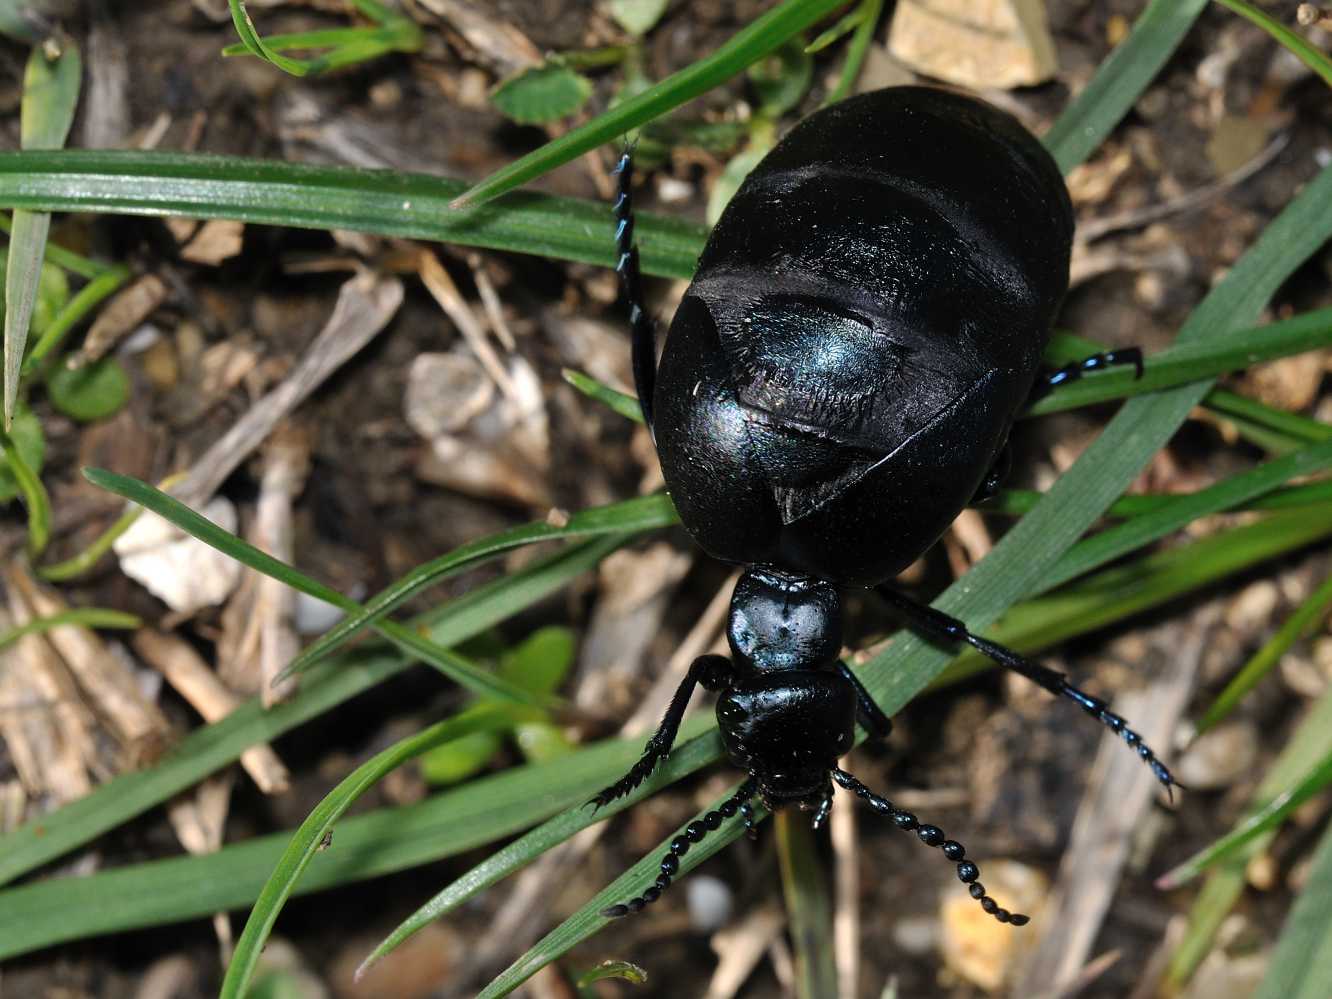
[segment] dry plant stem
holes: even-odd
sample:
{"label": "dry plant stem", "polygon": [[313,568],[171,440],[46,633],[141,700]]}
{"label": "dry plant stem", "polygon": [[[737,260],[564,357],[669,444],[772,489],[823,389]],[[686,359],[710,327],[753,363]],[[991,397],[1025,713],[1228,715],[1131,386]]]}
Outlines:
{"label": "dry plant stem", "polygon": [[[182,639],[153,629],[141,629],[132,639],[133,648],[144,661],[162,673],[175,690],[209,723],[218,721],[239,706],[241,699],[225,687],[196,651]],[[250,747],[241,754],[239,761],[264,794],[279,794],[288,788],[289,772],[270,746],[261,744]]]}
{"label": "dry plant stem", "polygon": [[173,492],[177,498],[191,507],[200,508],[239,464],[246,459],[287,415],[386,326],[400,307],[403,296],[403,284],[395,278],[363,272],[343,284],[331,317],[291,374],[281,384],[258,401],[191,467],[185,481]]}
{"label": "dry plant stem", "polygon": [[[56,649],[94,711],[125,749],[130,765],[152,758],[164,745],[169,735],[169,724],[157,706],[144,697],[129,666],[110,651],[93,630],[76,625],[66,625],[46,631],[45,638]],[[40,585],[24,566],[14,562],[4,574],[6,584],[38,618],[49,617],[70,608],[55,592]]]}
{"label": "dry plant stem", "polygon": [[[93,750],[88,731],[90,720],[79,704],[66,699],[66,692],[50,671],[54,654],[38,635],[28,635],[6,649],[0,650],[0,733],[29,800],[51,799],[57,804],[84,796],[92,787],[84,761]],[[26,609],[19,603],[13,615],[0,608],[0,627],[27,622]],[[18,603],[11,598],[11,607]]]}
{"label": "dry plant stem", "polygon": [[492,331],[506,351],[512,352],[517,348],[516,340],[503,314],[502,304],[485,268],[483,258],[478,253],[468,253],[467,262]]}
{"label": "dry plant stem", "polygon": [[[1134,753],[1126,753],[1118,736],[1108,732],[1102,738],[1086,792],[1079,808],[1053,893],[1033,924],[1041,935],[1011,994],[1017,997],[1060,992],[1078,977],[1090,956],[1092,946],[1112,900],[1130,852],[1133,833],[1153,803],[1160,786]],[[1152,646],[1163,665],[1145,689],[1120,694],[1112,708],[1119,716],[1133,718],[1146,743],[1167,746],[1193,687],[1204,644],[1216,612],[1209,608],[1195,619],[1184,642],[1179,642],[1179,624],[1161,627]]]}
{"label": "dry plant stem", "polygon": [[1119,961],[1123,953],[1117,949],[1102,954],[1091,960],[1085,965],[1063,986],[1044,993],[1034,999],[1071,999],[1079,995]]}
{"label": "dry plant stem", "polygon": [[1242,183],[1272,163],[1289,142],[1290,135],[1283,133],[1277,136],[1262,150],[1250,160],[1226,176],[1216,181],[1162,202],[1079,222],[1075,232],[1075,243],[1086,244],[1117,231],[1138,228],[1160,220],[1198,208]]}
{"label": "dry plant stem", "polygon": [[858,833],[856,821],[856,799],[852,794],[834,795],[830,826],[830,833],[834,857],[835,905],[833,919],[834,959],[837,970],[839,999],[855,999],[858,995],[859,954],[860,942]]}
{"label": "dry plant stem", "polygon": [[69,366],[76,368],[92,363],[104,356],[118,343],[132,332],[167,299],[168,293],[167,285],[157,275],[149,274],[140,278],[113,296],[101,310],[85,338],[82,347],[69,359]]}
{"label": "dry plant stem", "polygon": [[[221,848],[234,780],[233,771],[228,770],[207,779],[194,791],[179,796],[167,805],[168,818],[180,842],[191,855],[202,855],[215,852]],[[219,943],[221,964],[225,966],[230,959],[233,947],[233,938],[229,915],[224,912],[213,915],[213,924]]]}
{"label": "dry plant stem", "polygon": [[754,910],[738,923],[714,934],[709,944],[720,958],[703,999],[732,999],[753,971],[786,924],[785,914],[774,904]]}
{"label": "dry plant stem", "polygon": [[485,11],[490,5],[486,3],[472,3],[465,0],[416,0],[420,5],[450,25],[476,53],[479,61],[504,76],[542,62],[542,53],[524,34],[511,24],[496,19]]}
{"label": "dry plant stem", "polygon": [[423,249],[417,256],[418,274],[429,292],[458,329],[486,373],[507,398],[518,402],[520,394],[502,361],[488,341],[483,325],[461,294],[455,283],[432,251]]}

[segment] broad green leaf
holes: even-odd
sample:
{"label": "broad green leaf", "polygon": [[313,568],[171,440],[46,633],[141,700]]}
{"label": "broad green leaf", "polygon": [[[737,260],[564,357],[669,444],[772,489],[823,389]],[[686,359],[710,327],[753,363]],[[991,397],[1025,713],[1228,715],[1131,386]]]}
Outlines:
{"label": "broad green leaf", "polygon": [[63,364],[55,368],[47,378],[46,387],[52,405],[62,413],[81,422],[91,422],[111,416],[125,405],[129,396],[129,378],[115,356],[107,356],[82,367],[72,368]]}
{"label": "broad green leaf", "polygon": [[607,6],[612,17],[626,32],[637,37],[643,36],[656,25],[667,8],[669,0],[608,0]]}
{"label": "broad green leaf", "polygon": [[548,62],[537,66],[524,69],[500,82],[491,92],[491,100],[505,116],[520,124],[545,124],[569,116],[579,109],[591,95],[592,85],[588,79],[559,62]]}

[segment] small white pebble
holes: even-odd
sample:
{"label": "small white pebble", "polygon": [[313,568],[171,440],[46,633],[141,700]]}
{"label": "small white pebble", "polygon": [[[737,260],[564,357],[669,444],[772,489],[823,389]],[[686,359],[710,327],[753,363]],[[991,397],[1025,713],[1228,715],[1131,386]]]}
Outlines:
{"label": "small white pebble", "polygon": [[724,882],[714,877],[697,874],[684,881],[687,907],[692,927],[700,933],[711,933],[723,926],[729,921],[733,906],[732,892]]}

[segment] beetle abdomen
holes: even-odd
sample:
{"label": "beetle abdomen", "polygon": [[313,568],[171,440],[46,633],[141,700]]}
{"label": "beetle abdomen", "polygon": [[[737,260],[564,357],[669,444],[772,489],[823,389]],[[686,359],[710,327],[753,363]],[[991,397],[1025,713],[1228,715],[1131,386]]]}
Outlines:
{"label": "beetle abdomen", "polygon": [[753,170],[714,230],[668,337],[658,374],[656,434],[665,477],[686,526],[704,548],[722,560],[776,566],[834,581],[873,583],[889,578],[934,542],[974,493],[1003,444],[1034,379],[1053,315],[1066,288],[1072,222],[1067,192],[1049,155],[1012,118],[979,102],[942,91],[903,87],[857,97],[805,119]]}

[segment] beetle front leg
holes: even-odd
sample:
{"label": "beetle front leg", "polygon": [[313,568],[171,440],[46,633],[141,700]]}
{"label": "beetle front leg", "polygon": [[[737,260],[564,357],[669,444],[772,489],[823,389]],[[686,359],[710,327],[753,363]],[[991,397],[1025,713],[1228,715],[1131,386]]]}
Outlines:
{"label": "beetle front leg", "polygon": [[1070,699],[1124,740],[1150,768],[1172,799],[1174,786],[1181,786],[1138,733],[1128,727],[1125,719],[1111,712],[1106,702],[1071,685],[1063,673],[1030,660],[1012,650],[971,633],[962,622],[931,607],[920,604],[886,586],[875,588],[879,594],[902,613],[910,627],[929,636],[949,642],[965,642],[995,662],[1022,675],[1053,694]]}
{"label": "beetle front leg", "polygon": [[617,196],[613,206],[617,258],[616,267],[630,311],[629,317],[632,341],[632,365],[637,396],[646,426],[653,432],[653,411],[652,407],[656,369],[655,324],[645,310],[638,249],[634,239],[634,221],[631,186],[633,170],[630,148],[626,147],[614,171],[618,177]]}
{"label": "beetle front leg", "polygon": [[589,803],[599,808],[629,793],[648,777],[659,761],[668,755],[675,739],[686,708],[695,686],[700,684],[707,690],[715,692],[724,690],[731,686],[735,668],[724,656],[708,654],[695,659],[673,697],[657,730],[647,744],[643,754],[626,775],[594,796]]}

